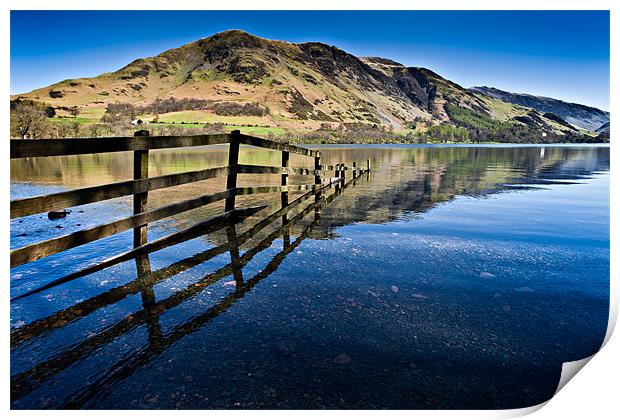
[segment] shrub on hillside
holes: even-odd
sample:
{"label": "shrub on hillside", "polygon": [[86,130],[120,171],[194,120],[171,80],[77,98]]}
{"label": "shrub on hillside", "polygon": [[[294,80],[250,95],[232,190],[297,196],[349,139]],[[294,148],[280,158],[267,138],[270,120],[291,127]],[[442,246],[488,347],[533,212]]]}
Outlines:
{"label": "shrub on hillside", "polygon": [[10,101],[10,110],[13,111],[19,104],[23,105],[27,105],[38,109],[44,112],[48,118],[53,118],[56,114],[55,108],[46,103],[37,101],[31,99],[23,98],[17,98]]}
{"label": "shrub on hillside", "polygon": [[226,102],[219,102],[214,104],[212,108],[215,114],[225,116],[262,116],[267,113],[267,109],[254,102],[242,104],[235,102]]}
{"label": "shrub on hillside", "polygon": [[208,123],[204,124],[203,129],[204,134],[214,134],[223,133],[225,130],[225,125],[222,123]]}
{"label": "shrub on hillside", "polygon": [[209,100],[202,99],[188,98],[176,99],[178,98],[168,97],[170,98],[163,99],[157,98],[153,103],[140,107],[140,112],[148,114],[161,114],[189,110],[198,110],[209,109],[213,102]]}
{"label": "shrub on hillside", "polygon": [[44,108],[35,104],[23,102],[15,103],[11,108],[10,115],[10,133],[12,138],[33,139],[44,138],[49,132],[50,125],[47,120],[47,115]]}
{"label": "shrub on hillside", "polygon": [[106,123],[115,124],[123,122],[129,122],[135,118],[139,110],[136,106],[128,103],[111,103],[107,105],[106,111],[102,118],[102,122]]}

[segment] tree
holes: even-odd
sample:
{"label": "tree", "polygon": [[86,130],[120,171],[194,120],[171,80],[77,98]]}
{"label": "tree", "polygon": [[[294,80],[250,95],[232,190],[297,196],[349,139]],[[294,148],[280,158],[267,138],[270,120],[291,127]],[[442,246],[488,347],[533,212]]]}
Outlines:
{"label": "tree", "polygon": [[87,128],[90,134],[90,137],[94,138],[99,137],[105,134],[106,130],[106,126],[105,125],[97,124],[91,124],[87,126]]}
{"label": "tree", "polygon": [[54,107],[50,106],[46,106],[45,111],[46,114],[48,118],[52,118],[53,117],[56,115],[56,111],[55,111]]}
{"label": "tree", "polygon": [[70,125],[70,129],[72,134],[75,138],[79,137],[81,129],[81,125],[76,121],[73,121]]}
{"label": "tree", "polygon": [[71,115],[75,118],[79,115],[80,111],[80,109],[76,106],[69,108],[68,111],[70,114]]}
{"label": "tree", "polygon": [[134,120],[137,114],[137,110],[135,106],[131,104],[127,103],[111,103],[107,105],[106,111],[102,118],[102,122],[116,125],[121,124],[129,123],[130,121]]}
{"label": "tree", "polygon": [[66,138],[70,137],[70,135],[71,131],[68,123],[62,122],[58,122],[60,123],[53,124],[50,131],[50,138]]}
{"label": "tree", "polygon": [[21,103],[17,103],[11,110],[11,135],[15,137],[19,137],[23,139],[33,139],[42,138],[48,130],[47,116],[44,110],[31,104]]}

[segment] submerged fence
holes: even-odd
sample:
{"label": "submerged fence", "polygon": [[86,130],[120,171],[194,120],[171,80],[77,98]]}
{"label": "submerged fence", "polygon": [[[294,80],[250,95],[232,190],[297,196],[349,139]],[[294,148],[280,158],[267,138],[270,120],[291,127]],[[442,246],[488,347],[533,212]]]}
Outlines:
{"label": "submerged fence", "polygon": [[[133,195],[133,215],[125,218],[18,248],[11,251],[10,263],[12,267],[21,265],[128,230],[133,229],[133,248],[127,252],[23,294],[12,299],[19,299],[126,260],[140,256],[189,238],[211,233],[242,221],[267,206],[239,208],[235,207],[235,198],[240,195],[280,192],[282,209],[289,207],[289,191],[307,191],[315,196],[316,204],[320,201],[323,189],[331,185],[342,186],[370,170],[370,160],[366,161],[366,168],[360,169],[354,161],[350,167],[343,163],[327,166],[322,165],[319,151],[245,135],[236,130],[226,134],[187,136],[150,136],[147,130],[139,130],[133,137],[44,140],[13,140],[10,147],[11,159],[37,157],[133,151],[133,180],[118,182],[11,201],[10,206],[11,219],[125,196]],[[149,150],[214,145],[227,143],[229,147],[227,166],[199,170],[152,177],[148,176]],[[147,239],[147,224],[222,200],[226,200],[224,212],[190,227],[150,242]],[[156,190],[205,180],[226,175],[226,186],[223,190],[178,202],[147,211],[148,192]],[[239,145],[246,145],[281,151],[281,167],[239,164]],[[238,174],[281,174],[280,186],[237,187]],[[313,162],[312,168],[289,167],[290,152],[305,156]],[[288,177],[293,174],[313,177],[313,183],[289,185]],[[288,219],[285,211],[282,215],[283,225]],[[333,176],[327,175],[333,171]]]}

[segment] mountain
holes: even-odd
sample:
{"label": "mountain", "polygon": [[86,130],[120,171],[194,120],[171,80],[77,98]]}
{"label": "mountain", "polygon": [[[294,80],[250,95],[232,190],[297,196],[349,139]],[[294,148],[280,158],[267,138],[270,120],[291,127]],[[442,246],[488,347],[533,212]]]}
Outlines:
{"label": "mountain", "polygon": [[123,102],[142,105],[159,98],[197,98],[219,102],[230,101],[240,103],[255,102],[269,109],[269,116],[261,119],[263,123],[290,122],[294,120],[355,122],[383,124],[399,127],[407,120],[417,117],[430,118],[430,113],[414,104],[392,79],[373,69],[357,58],[337,48],[319,43],[296,44],[259,38],[234,29],[164,52],[158,56],[136,60],[117,71],[92,78],[68,80],[19,96],[42,101],[61,107],[77,106],[86,109],[104,109],[108,103]]}
{"label": "mountain", "polygon": [[559,114],[544,112],[508,102],[492,94],[464,88],[425,68],[409,67],[388,59],[376,57],[356,57],[336,47],[317,42],[293,43],[264,39],[239,30],[229,30],[164,52],[154,57],[137,59],[119,70],[95,77],[66,80],[28,93],[11,96],[12,101],[37,101],[56,110],[56,118],[69,117],[72,109],[79,113],[81,122],[92,123],[109,120],[116,113],[165,123],[214,122],[301,132],[322,129],[339,129],[350,126],[376,127],[402,132],[415,128],[423,130],[436,125],[465,127],[475,138],[496,137],[511,132],[504,141],[510,141],[516,136],[528,137],[548,134],[552,136],[580,135],[576,129]]}
{"label": "mountain", "polygon": [[602,142],[609,141],[610,137],[610,124],[611,123],[607,122],[597,129],[594,131],[598,134],[597,139]]}
{"label": "mountain", "polygon": [[604,124],[610,122],[610,113],[593,107],[574,103],[570,103],[560,100],[546,97],[515,93],[500,90],[492,87],[481,86],[470,88],[472,92],[479,93],[510,103],[520,105],[531,108],[544,113],[552,113],[562,118],[569,123],[588,130],[594,131]]}
{"label": "mountain", "polygon": [[606,123],[605,123],[595,130],[596,132],[600,134],[601,133],[609,135],[610,133],[610,123],[608,122]]}

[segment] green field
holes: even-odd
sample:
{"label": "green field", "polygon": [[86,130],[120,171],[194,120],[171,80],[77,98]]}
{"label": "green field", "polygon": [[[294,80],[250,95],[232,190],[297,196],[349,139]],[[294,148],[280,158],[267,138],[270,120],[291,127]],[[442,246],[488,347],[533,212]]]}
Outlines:
{"label": "green field", "polygon": [[[262,136],[269,134],[278,135],[282,135],[286,133],[286,129],[278,127],[258,127],[239,125],[232,125],[224,124],[224,132],[229,132],[235,130],[240,130],[242,133],[251,135]],[[205,123],[191,124],[184,124],[168,122],[164,123],[160,123],[147,124],[146,129],[148,129],[149,125],[155,127],[171,127],[194,128],[201,128]]]}
{"label": "green field", "polygon": [[[263,126],[267,126],[271,121],[269,117],[247,116],[225,116],[217,115],[207,111],[199,110],[190,110],[186,111],[171,112],[164,114],[160,114],[158,117],[159,122],[170,123],[192,122],[207,123],[221,123],[233,125],[247,125],[247,124]],[[155,118],[155,115],[149,114],[145,115],[139,115],[136,117],[149,122]]]}
{"label": "green field", "polygon": [[59,117],[50,118],[49,121],[56,124],[72,124],[77,122],[78,123],[82,125],[93,124],[99,122],[96,120],[92,120],[91,118],[87,117],[77,116],[79,117],[69,117],[57,118]]}

